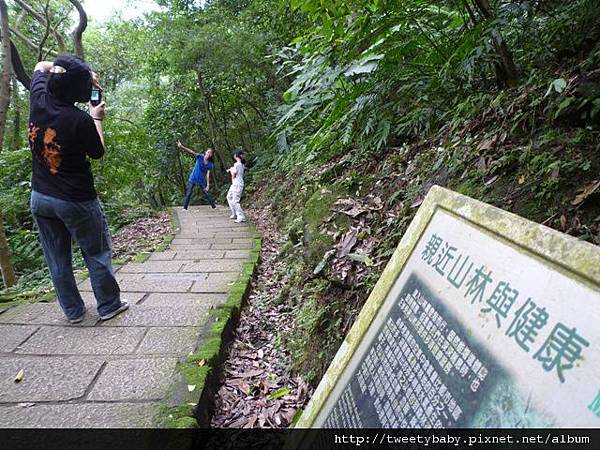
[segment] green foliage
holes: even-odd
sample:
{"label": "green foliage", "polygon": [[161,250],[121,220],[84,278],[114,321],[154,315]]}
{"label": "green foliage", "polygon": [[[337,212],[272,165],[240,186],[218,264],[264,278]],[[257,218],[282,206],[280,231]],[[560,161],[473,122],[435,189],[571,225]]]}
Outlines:
{"label": "green foliage", "polygon": [[[98,190],[115,229],[125,223],[121,210],[147,215],[149,209],[179,203],[193,161],[175,149],[178,138],[199,152],[215,147],[214,194],[226,192],[232,149],[243,146],[249,162],[247,192],[272,207],[273,217],[287,234],[285,286],[280,301],[296,313],[296,330],[284,340],[293,353],[296,369],[317,380],[328,363],[359,306],[387,261],[429,186],[438,183],[595,242],[598,225],[577,226],[586,217],[599,217],[596,207],[570,207],[574,193],[598,174],[600,99],[600,10],[597,0],[575,0],[566,2],[492,0],[488,11],[477,1],[309,0],[215,0],[210,2],[159,0],[162,10],[129,22],[117,16],[105,24],[92,25],[84,36],[89,62],[104,83],[109,116],[105,120],[107,156],[93,165]],[[25,284],[47,281],[28,210],[30,166],[25,137],[27,96],[16,90],[9,114],[6,144],[0,156],[0,202],[17,271]],[[342,287],[323,270],[315,279],[314,269],[349,226],[350,218],[333,217],[332,204],[340,193],[359,199],[377,191],[392,214],[368,225],[380,239],[368,256],[352,253],[349,261],[367,272],[358,286]],[[45,32],[40,25],[26,15],[18,28],[35,41]],[[49,12],[57,24],[64,16],[67,1],[51,0]],[[28,71],[39,55],[19,43]],[[58,27],[65,33],[73,26],[70,17]]]}
{"label": "green foliage", "polygon": [[[598,30],[591,23],[600,20],[596,1],[584,0],[536,9],[527,3],[497,2],[496,18],[478,16],[470,2],[436,2],[415,0],[399,3],[390,1],[344,2],[322,2],[314,0],[291,1],[292,7],[307,14],[313,26],[277,53],[274,59],[280,73],[294,76],[291,85],[282,97],[285,102],[274,136],[284,136],[293,141],[289,147],[291,155],[278,159],[277,163],[297,165],[315,160],[326,161],[346,151],[350,146],[360,144],[362,154],[379,151],[393,139],[411,139],[427,135],[441,126],[451,124],[453,129],[486,109],[490,96],[481,91],[495,91],[501,55],[498,49],[499,39],[509,43],[522,72],[542,64],[547,69],[548,48],[560,52],[575,48],[592,49],[591,60],[598,60]],[[597,92],[575,98],[572,91],[565,90],[559,102],[549,101],[545,107],[547,114],[555,119],[567,115],[579,115],[584,122],[591,123],[600,111]]]}
{"label": "green foliage", "polygon": [[[332,5],[314,1],[291,2],[310,16],[313,24],[308,33],[296,39],[294,47],[288,47],[279,52],[275,61],[283,70],[296,76],[283,98],[288,105],[278,124],[278,133],[292,133],[301,127],[307,131],[304,144],[295,148],[300,152],[315,153],[325,147],[324,143],[340,141],[337,152],[343,151],[350,143],[363,142],[367,151],[381,150],[393,135],[415,136],[429,131],[440,117],[439,107],[443,99],[435,97],[441,88],[452,91],[465,81],[464,73],[457,73],[454,68],[467,57],[464,42],[471,42],[477,30],[469,30],[460,12],[441,6],[435,7],[424,1],[403,2],[402,6],[384,1],[354,2],[339,2]],[[321,160],[333,156],[327,152]]]}
{"label": "green foliage", "polygon": [[[329,364],[331,356],[336,350],[344,336],[341,331],[346,308],[342,297],[332,300],[326,297],[330,285],[322,280],[306,283],[302,292],[302,298],[297,298],[298,308],[296,315],[295,331],[287,337],[286,347],[291,351],[296,370],[300,370],[309,383],[319,379]],[[323,339],[324,335],[328,339]]]}
{"label": "green foliage", "polygon": [[270,123],[283,88],[265,56],[290,36],[297,19],[276,0],[249,3],[238,1],[209,3],[201,9],[173,5],[168,13],[152,15],[147,33],[151,33],[153,42],[158,43],[149,52],[144,69],[151,82],[149,89],[149,103],[145,119],[154,150],[161,155],[164,172],[159,175],[177,186],[183,186],[190,166],[177,155],[174,144],[177,139],[187,142],[198,152],[212,146],[216,151],[216,167],[215,176],[217,189],[222,189],[229,181],[224,170],[232,165],[231,151],[241,146],[250,160],[264,149]]}
{"label": "green foliage", "polygon": [[[571,203],[576,191],[593,179],[594,169],[600,162],[597,158],[600,114],[598,60],[600,9],[596,0],[579,0],[572,2],[491,2],[493,11],[484,14],[472,2],[390,1],[343,1],[293,0],[289,6],[306,17],[310,25],[270,57],[280,76],[289,81],[270,140],[271,146],[259,161],[260,166],[271,169],[259,178],[267,184],[276,173],[286,173],[266,195],[257,190],[256,197],[265,197],[288,238],[283,251],[289,276],[280,299],[296,312],[296,328],[285,343],[292,352],[295,368],[316,381],[333,355],[356,306],[340,300],[339,283],[324,270],[312,281],[314,265],[299,257],[315,246],[303,222],[317,210],[317,180],[331,190],[342,188],[359,197],[376,193],[386,200],[386,216],[371,219],[371,232],[383,237],[369,256],[354,256],[354,266],[367,266],[367,274],[355,289],[364,301],[403,234],[429,186],[435,182],[594,242],[599,231],[593,226],[577,227],[586,215],[597,218],[597,207],[572,211]],[[504,56],[511,58],[518,70],[517,80],[507,78]],[[325,234],[320,256],[332,248],[337,238]],[[385,161],[374,169],[370,160]]]}

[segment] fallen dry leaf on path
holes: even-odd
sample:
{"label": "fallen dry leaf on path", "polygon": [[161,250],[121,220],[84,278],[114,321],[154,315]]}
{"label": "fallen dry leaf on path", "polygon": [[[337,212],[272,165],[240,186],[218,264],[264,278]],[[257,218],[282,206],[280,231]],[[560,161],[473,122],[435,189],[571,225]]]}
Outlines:
{"label": "fallen dry leaf on path", "polygon": [[334,204],[335,206],[342,207],[338,211],[351,217],[355,218],[364,213],[368,211],[368,209],[362,205],[357,201],[353,199],[339,199]]}
{"label": "fallen dry leaf on path", "polygon": [[24,369],[20,369],[16,376],[15,377],[14,382],[16,383],[20,383],[24,378]]}
{"label": "fallen dry leaf on path", "polygon": [[496,141],[498,137],[499,136],[495,135],[492,138],[486,139],[481,142],[476,149],[484,151],[489,150],[493,148]]}

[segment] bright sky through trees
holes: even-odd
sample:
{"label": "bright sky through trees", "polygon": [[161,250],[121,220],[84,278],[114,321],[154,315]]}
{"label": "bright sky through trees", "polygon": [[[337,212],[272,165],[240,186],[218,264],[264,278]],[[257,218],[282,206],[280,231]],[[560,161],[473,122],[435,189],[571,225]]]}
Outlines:
{"label": "bright sky through trees", "polygon": [[102,22],[107,20],[117,12],[121,12],[124,19],[130,19],[152,11],[161,9],[153,0],[88,0],[83,3],[86,11],[91,19],[96,22]]}

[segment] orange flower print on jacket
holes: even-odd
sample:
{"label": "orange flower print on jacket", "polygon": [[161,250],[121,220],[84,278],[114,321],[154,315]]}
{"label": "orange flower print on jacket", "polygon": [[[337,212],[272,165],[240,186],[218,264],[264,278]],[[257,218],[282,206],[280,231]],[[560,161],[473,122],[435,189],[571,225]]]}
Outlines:
{"label": "orange flower print on jacket", "polygon": [[29,139],[32,149],[33,147],[37,138],[38,132],[40,128],[33,125],[35,124],[31,123],[29,129]]}
{"label": "orange flower print on jacket", "polygon": [[49,170],[52,175],[56,175],[60,166],[62,162],[62,156],[60,150],[60,146],[55,142],[56,134],[56,130],[51,128],[47,128],[44,134],[43,140],[44,148],[43,156],[48,166]]}

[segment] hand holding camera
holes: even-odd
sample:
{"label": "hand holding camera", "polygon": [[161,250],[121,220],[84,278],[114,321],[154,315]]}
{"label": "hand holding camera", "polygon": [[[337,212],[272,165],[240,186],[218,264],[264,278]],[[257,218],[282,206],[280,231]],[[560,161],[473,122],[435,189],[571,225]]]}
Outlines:
{"label": "hand holding camera", "polygon": [[103,120],[105,115],[105,102],[102,101],[102,88],[99,83],[97,75],[95,72],[91,72],[92,78],[92,89],[90,103],[90,115],[96,120]]}
{"label": "hand holding camera", "polygon": [[104,119],[105,115],[105,102],[101,102],[96,106],[91,105],[90,108],[89,112],[93,119],[96,120],[102,121]]}
{"label": "hand holding camera", "polygon": [[101,103],[102,99],[102,91],[97,88],[93,87],[92,90],[90,102],[92,106],[97,106]]}

